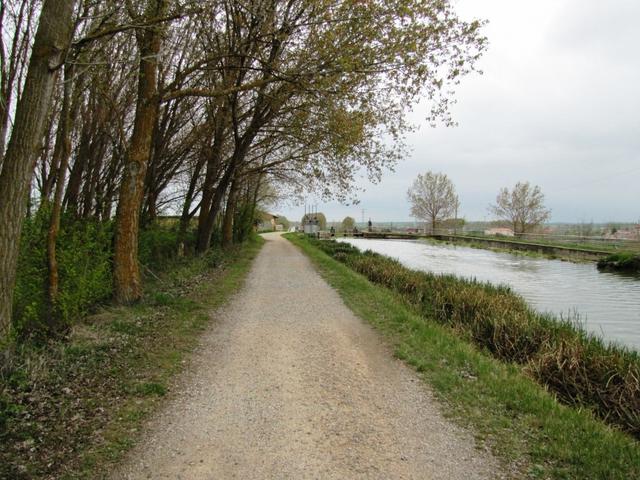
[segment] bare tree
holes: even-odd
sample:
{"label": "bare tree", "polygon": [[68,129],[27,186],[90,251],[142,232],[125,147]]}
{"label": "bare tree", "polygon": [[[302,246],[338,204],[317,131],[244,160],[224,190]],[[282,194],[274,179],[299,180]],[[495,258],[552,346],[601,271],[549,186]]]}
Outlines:
{"label": "bare tree", "polygon": [[501,189],[496,199],[496,204],[489,207],[490,212],[497,216],[500,219],[505,220],[511,223],[515,234],[524,233],[546,221],[550,217],[551,211],[544,206],[544,196],[539,186],[533,186],[528,182],[518,182],[510,192],[506,187]]}
{"label": "bare tree", "polygon": [[423,175],[419,175],[407,192],[408,198],[411,204],[411,214],[416,218],[429,222],[431,228],[431,232],[434,233],[438,222],[450,217],[457,211],[459,204],[459,200],[454,187],[451,181],[446,174],[429,172]]}

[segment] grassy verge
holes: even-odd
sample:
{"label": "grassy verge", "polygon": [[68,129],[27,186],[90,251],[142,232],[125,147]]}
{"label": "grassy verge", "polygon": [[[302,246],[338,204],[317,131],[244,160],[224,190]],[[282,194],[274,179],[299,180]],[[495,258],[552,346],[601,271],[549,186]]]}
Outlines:
{"label": "grassy verge", "polygon": [[209,311],[220,306],[242,285],[253,259],[263,243],[260,237],[234,250],[213,252],[208,256],[177,261],[159,275],[149,279],[144,300],[134,307],[108,308],[76,325],[68,338],[39,347],[24,344],[4,352],[0,373],[0,478],[24,479],[39,478],[103,478],[108,470],[134,443],[143,420],[154,410],[168,390],[171,377],[182,368],[186,355],[196,346],[199,335],[210,322]]}
{"label": "grassy verge", "polygon": [[608,271],[617,271],[633,273],[640,273],[640,255],[631,253],[617,253],[607,257],[598,262],[598,269]]}
{"label": "grassy verge", "polygon": [[418,315],[415,309],[407,304],[406,299],[386,288],[375,285],[343,264],[335,260],[296,235],[286,235],[313,260],[329,283],[339,291],[346,304],[357,314],[386,334],[395,345],[397,355],[415,367],[432,387],[443,403],[446,412],[461,423],[473,427],[479,443],[487,445],[505,462],[515,478],[594,479],[621,479],[640,478],[640,444],[631,437],[605,425],[585,409],[575,409],[561,405],[553,396],[526,375],[520,366],[498,361],[458,336],[453,328],[441,325],[427,315]]}

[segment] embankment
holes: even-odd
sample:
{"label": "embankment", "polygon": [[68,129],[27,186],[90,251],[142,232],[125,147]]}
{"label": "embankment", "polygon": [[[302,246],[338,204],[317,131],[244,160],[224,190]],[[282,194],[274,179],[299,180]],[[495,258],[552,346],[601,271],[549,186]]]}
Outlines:
{"label": "embankment", "polygon": [[448,235],[442,234],[430,235],[408,234],[388,232],[363,232],[361,236],[365,238],[394,239],[412,239],[427,238],[452,243],[470,244],[481,248],[516,251],[534,253],[550,257],[574,261],[592,261],[597,262],[610,255],[609,251],[586,248],[568,247],[557,245],[512,241],[504,239],[480,237],[465,235]]}
{"label": "embankment", "polygon": [[492,239],[480,237],[449,235],[436,235],[432,237],[437,240],[455,243],[471,243],[489,248],[518,251],[531,252],[551,257],[577,261],[597,261],[610,254],[610,252],[592,249],[571,247],[566,247],[558,245],[519,242],[499,239]]}

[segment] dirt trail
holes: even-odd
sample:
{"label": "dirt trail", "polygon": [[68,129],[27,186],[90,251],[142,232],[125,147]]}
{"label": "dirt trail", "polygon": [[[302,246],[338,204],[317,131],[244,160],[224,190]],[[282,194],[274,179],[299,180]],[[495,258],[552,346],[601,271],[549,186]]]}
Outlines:
{"label": "dirt trail", "polygon": [[218,320],[206,334],[172,400],[150,423],[140,446],[134,449],[112,478],[227,479],[492,479],[500,476],[497,462],[489,454],[474,449],[472,437],[443,418],[434,400],[415,373],[394,358],[375,332],[348,310],[334,290],[316,273],[307,258],[286,240],[270,234],[254,265],[245,287],[224,310],[216,313]]}

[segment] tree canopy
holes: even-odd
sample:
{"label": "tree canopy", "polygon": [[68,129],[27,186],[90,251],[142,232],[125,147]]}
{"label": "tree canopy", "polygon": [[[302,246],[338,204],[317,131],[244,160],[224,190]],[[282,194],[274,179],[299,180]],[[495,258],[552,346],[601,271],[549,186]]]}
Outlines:
{"label": "tree canopy", "polygon": [[459,200],[456,194],[453,184],[446,174],[429,172],[422,175],[420,173],[407,192],[408,199],[411,205],[411,213],[415,218],[429,222],[432,234],[435,231],[438,223],[454,215],[459,207]]}
{"label": "tree canopy", "polygon": [[518,182],[511,191],[507,188],[502,188],[497,196],[495,204],[489,207],[490,212],[497,216],[498,218],[509,222],[512,226],[514,233],[525,233],[548,220],[551,214],[551,210],[547,209],[544,204],[544,196],[539,186],[533,186],[528,182]]}
{"label": "tree canopy", "polygon": [[356,222],[354,218],[349,216],[347,216],[342,220],[341,225],[342,229],[346,231],[351,230],[355,227]]}
{"label": "tree canopy", "polygon": [[[0,159],[0,248],[6,261],[0,262],[0,328],[6,331],[11,322],[11,304],[21,228],[28,209],[51,208],[47,255],[48,286],[55,286],[58,277],[55,246],[62,218],[114,223],[113,286],[115,299],[122,303],[136,302],[142,293],[137,247],[141,228],[153,224],[162,211],[180,213],[178,250],[205,254],[218,230],[223,244],[239,241],[250,231],[256,208],[270,185],[290,196],[308,192],[343,201],[358,194],[353,183],[361,171],[375,182],[403,156],[403,136],[411,127],[406,117],[409,106],[424,100],[430,105],[429,121],[451,123],[449,108],[453,89],[461,77],[471,71],[486,47],[481,21],[461,21],[449,0],[254,0],[247,2],[212,0],[142,0],[87,2],[76,0],[5,0],[1,5]],[[188,246],[190,225],[197,224],[194,243]],[[51,306],[57,303],[58,288],[49,288]]]}

